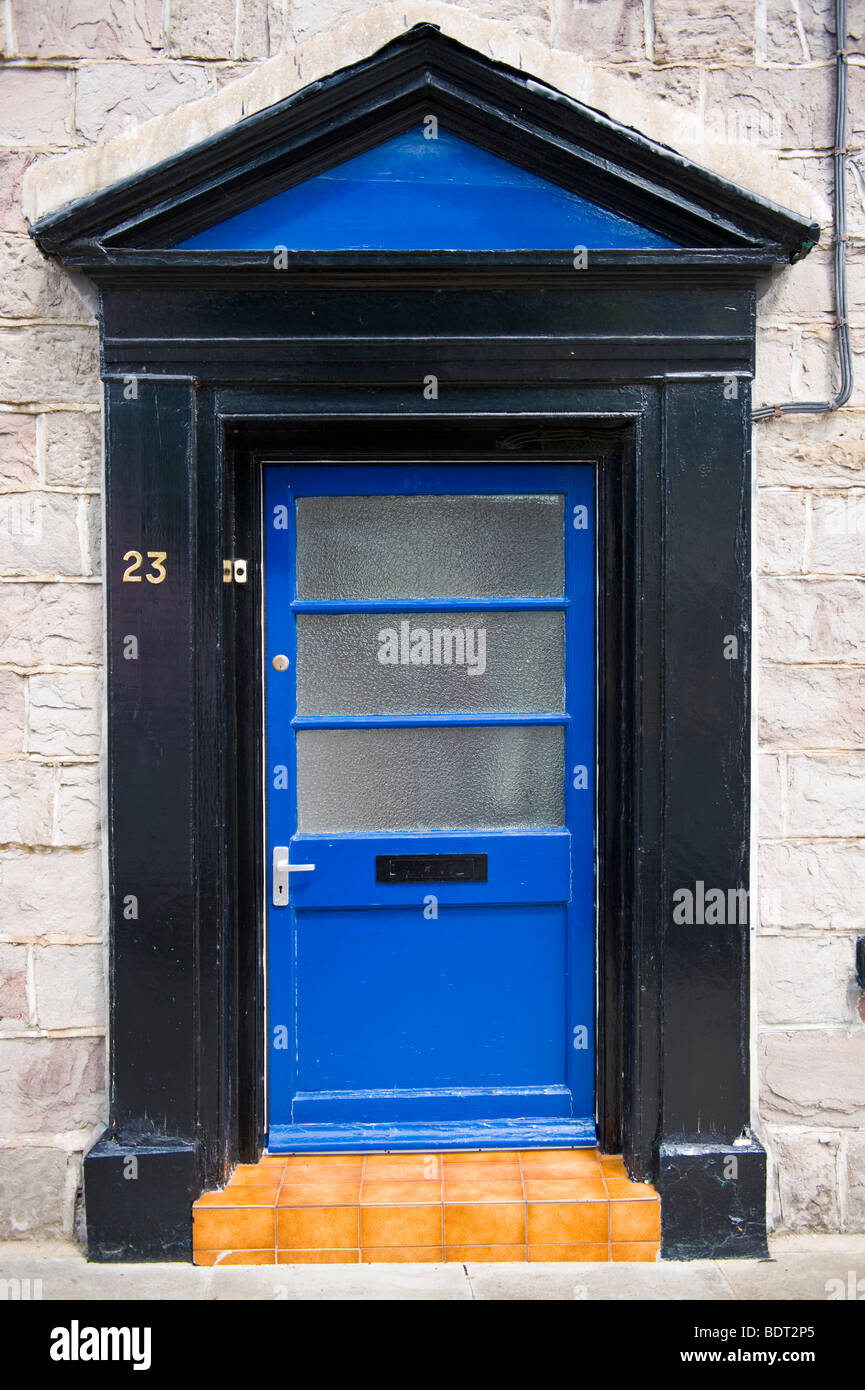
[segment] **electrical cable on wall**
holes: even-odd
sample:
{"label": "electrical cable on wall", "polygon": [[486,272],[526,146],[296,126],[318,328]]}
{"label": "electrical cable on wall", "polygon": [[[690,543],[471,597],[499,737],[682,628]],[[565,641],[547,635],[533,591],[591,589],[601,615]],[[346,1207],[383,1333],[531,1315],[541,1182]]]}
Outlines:
{"label": "electrical cable on wall", "polygon": [[835,11],[836,53],[836,92],[834,148],[834,277],[837,333],[841,374],[840,389],[833,399],[824,401],[798,401],[760,407],[751,412],[754,420],[787,414],[828,413],[841,408],[849,400],[853,387],[853,380],[847,298],[846,255],[847,239],[846,204],[847,52],[847,0],[836,0]]}

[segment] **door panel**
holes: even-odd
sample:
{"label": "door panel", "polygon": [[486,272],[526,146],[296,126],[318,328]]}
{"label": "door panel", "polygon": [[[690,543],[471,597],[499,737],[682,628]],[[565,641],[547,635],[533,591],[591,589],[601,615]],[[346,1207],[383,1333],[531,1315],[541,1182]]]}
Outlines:
{"label": "door panel", "polygon": [[[298,713],[303,714],[376,714],[478,712],[540,712],[564,710],[564,614],[560,611],[507,612],[433,611],[427,613],[381,612],[372,624],[368,613],[330,614],[300,614],[297,619],[298,653]],[[353,672],[352,681],[340,679],[345,671]],[[424,667],[422,685],[418,680],[418,667]]]}
{"label": "door panel", "polygon": [[[483,597],[555,596],[564,592],[563,500],[561,496],[448,495],[300,497],[297,503],[297,595],[298,599],[377,600]],[[423,486],[421,470],[412,470]]]}
{"label": "door panel", "polygon": [[276,1151],[323,1147],[593,1143],[594,1002],[594,582],[593,475],[590,466],[269,466],[265,474],[268,840],[279,878],[271,885],[268,940],[270,1149]]}
{"label": "door panel", "polygon": [[530,1086],[539,1079],[564,1085],[565,1049],[561,1046],[565,1022],[565,913],[562,905],[441,907],[436,922],[420,922],[416,906],[385,910],[297,912],[299,1037],[298,1082],[301,1091]]}
{"label": "door panel", "polygon": [[394,830],[484,829],[563,825],[563,728],[513,726],[329,730],[298,730],[297,737],[298,830],[302,834]]}

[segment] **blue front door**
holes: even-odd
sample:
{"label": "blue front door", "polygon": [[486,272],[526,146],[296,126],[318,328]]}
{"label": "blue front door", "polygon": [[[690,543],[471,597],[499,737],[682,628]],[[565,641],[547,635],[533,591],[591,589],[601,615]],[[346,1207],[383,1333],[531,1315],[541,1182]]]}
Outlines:
{"label": "blue front door", "polygon": [[587,465],[267,465],[265,482],[266,716],[268,883],[268,1077],[270,1150],[594,1144],[594,869],[595,549],[593,468]]}

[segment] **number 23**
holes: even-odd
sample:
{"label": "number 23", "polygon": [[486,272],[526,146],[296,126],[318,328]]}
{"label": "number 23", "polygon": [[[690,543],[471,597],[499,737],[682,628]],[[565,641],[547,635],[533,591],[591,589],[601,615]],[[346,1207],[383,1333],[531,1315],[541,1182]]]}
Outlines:
{"label": "number 23", "polygon": [[[150,584],[161,584],[166,578],[165,562],[167,558],[167,552],[153,550],[146,552],[147,557],[151,562],[151,567],[154,573],[148,573],[144,576]],[[141,582],[142,576],[136,573],[142,563],[142,553],[131,549],[123,555],[123,561],[131,561],[123,573],[123,582]]]}

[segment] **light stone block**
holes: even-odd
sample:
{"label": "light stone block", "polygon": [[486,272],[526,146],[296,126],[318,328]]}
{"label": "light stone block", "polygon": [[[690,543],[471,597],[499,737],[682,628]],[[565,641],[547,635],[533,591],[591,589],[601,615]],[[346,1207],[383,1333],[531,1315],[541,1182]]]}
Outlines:
{"label": "light stone block", "polygon": [[24,760],[0,762],[0,844],[46,845],[50,843],[52,827],[54,787],[54,775],[52,767]]}
{"label": "light stone block", "polygon": [[[758,327],[756,342],[756,372],[752,392],[755,406],[773,405],[794,400],[825,402],[833,400],[840,386],[840,375],[834,331],[828,326],[801,327]],[[861,406],[865,397],[856,376],[862,354],[853,338],[853,364],[854,382],[851,406]]]}
{"label": "light stone block", "polygon": [[671,112],[684,110],[691,118],[696,119],[700,100],[700,70],[692,66],[678,66],[659,68],[646,61],[636,62],[614,67],[615,77],[621,82],[627,82],[632,86],[635,100],[643,101],[648,96],[662,108],[667,107]]}
{"label": "light stone block", "polygon": [[643,58],[645,54],[645,34],[643,0],[606,0],[601,5],[595,0],[553,0],[553,44],[555,48],[570,50],[589,60],[604,62],[618,62]]}
{"label": "light stone block", "polygon": [[783,663],[846,662],[865,664],[865,581],[857,579],[806,579],[765,577],[758,584],[756,592],[760,630],[760,649],[763,659]]}
{"label": "light stone block", "polygon": [[[758,316],[762,324],[790,322],[803,323],[820,321],[829,322],[834,320],[834,285],[833,258],[829,246],[818,245],[802,260],[773,273],[758,283]],[[848,294],[851,287],[848,275]],[[859,277],[857,272],[857,300]]]}
{"label": "light stone block", "polygon": [[72,143],[72,73],[59,68],[42,68],[6,67],[0,70],[0,146],[22,146],[35,148],[67,146]]}
{"label": "light stone block", "polygon": [[174,57],[218,59],[232,57],[235,49],[236,7],[235,0],[171,0],[168,52]]}
{"label": "light stone block", "polygon": [[846,1229],[852,1232],[865,1232],[865,1135],[851,1135],[848,1142],[847,1161],[848,1186],[847,1193],[847,1220]]}
{"label": "light stone block", "polygon": [[0,852],[0,918],[5,934],[31,938],[52,934],[69,934],[101,939],[104,933],[104,918],[101,850],[95,848],[75,851],[55,849],[28,854],[12,850]]}
{"label": "light stone block", "polygon": [[653,0],[654,28],[654,58],[656,62],[666,63],[684,60],[706,60],[723,63],[745,59],[754,53],[754,12],[751,0],[727,0],[723,6],[707,6],[704,0]]}
{"label": "light stone block", "polygon": [[29,237],[4,233],[0,237],[0,318],[45,318],[89,322],[92,315],[74,288],[70,278],[57,263],[44,256]]}
{"label": "light stone block", "polygon": [[[755,68],[747,64],[712,67],[706,73],[706,123],[710,131],[717,118],[736,134],[752,131],[754,143],[767,148],[801,150],[831,149],[833,137],[833,78],[826,68],[803,68],[780,71]],[[726,13],[714,10],[715,23],[725,20],[730,24],[729,6],[724,6]],[[693,0],[698,9],[705,10],[702,0]],[[673,52],[670,59],[674,61],[684,55]],[[728,61],[731,54],[726,53],[723,60]]]}
{"label": "light stone block", "polygon": [[15,39],[15,51],[18,56],[45,59],[68,57],[85,59],[154,57],[161,47],[162,0],[51,0],[50,4],[34,5],[31,0],[11,0]]}
{"label": "light stone block", "polygon": [[101,540],[102,534],[102,498],[98,496],[89,496],[84,503],[83,563],[86,573],[100,577],[102,568]]}
{"label": "light stone block", "polygon": [[85,846],[98,844],[101,824],[101,789],[100,766],[92,764],[59,766],[58,773],[56,830],[53,843],[64,846]]}
{"label": "light stone block", "polygon": [[10,232],[26,233],[27,226],[22,207],[22,186],[23,176],[31,157],[25,152],[0,153],[0,229]]}
{"label": "light stone block", "polygon": [[96,756],[100,750],[101,682],[96,672],[75,672],[70,674],[56,673],[29,677],[29,700],[28,743],[30,752],[53,757]]}
{"label": "light stone block", "polygon": [[865,753],[846,752],[842,754],[791,755],[788,760],[788,834],[796,836],[865,836]]}
{"label": "light stone block", "polygon": [[50,1135],[66,1131],[89,1129],[101,1120],[105,1110],[105,1040],[97,1036],[72,1038],[0,1039],[0,1131],[7,1139],[30,1134]]}
{"label": "light stone block", "polygon": [[202,66],[186,63],[135,65],[128,63],[109,63],[82,67],[77,74],[76,120],[78,132],[87,143],[111,139],[151,119],[204,96],[209,89],[207,74]]}
{"label": "light stone block", "polygon": [[833,495],[815,495],[812,502],[811,546],[809,567],[813,572],[824,573],[865,575],[865,488],[860,492],[841,493]]}
{"label": "light stone block", "polygon": [[758,705],[760,745],[784,749],[809,748],[865,748],[865,670],[856,667],[786,666],[765,663],[761,666]]}
{"label": "light stone block", "polygon": [[840,1210],[838,1188],[838,1137],[830,1133],[797,1132],[767,1127],[764,1138],[778,1176],[779,1210],[774,1213],[776,1229],[792,1231],[834,1231],[840,1229]]}
{"label": "light stone block", "polygon": [[818,486],[865,484],[865,413],[845,411],[819,416],[787,416],[759,421],[755,430],[757,454],[758,478],[761,485]]}
{"label": "light stone block", "polygon": [[[805,62],[827,62],[834,58],[836,44],[835,39],[834,0],[766,0],[766,54],[770,63],[787,64]],[[848,12],[851,24],[848,34],[848,52],[863,53],[862,37],[865,27],[856,18],[854,5],[850,5]]]}
{"label": "light stone block", "polygon": [[23,754],[25,746],[25,678],[13,671],[0,670],[0,754]]}
{"label": "light stone block", "polygon": [[[81,1165],[77,1155],[68,1155],[59,1148],[20,1147],[16,1148],[0,1148],[0,1240],[16,1240],[59,1239],[68,1230],[71,1214],[66,1211],[68,1164]],[[5,1271],[8,1278],[13,1271]]]}
{"label": "light stone block", "polygon": [[0,399],[13,404],[30,403],[38,404],[80,402],[98,402],[101,398],[99,375],[98,334],[95,326],[38,325],[0,329]]}
{"label": "light stone block", "polygon": [[92,488],[100,486],[102,474],[102,417],[100,412],[72,412],[56,411],[43,415],[45,480],[48,485]]}
{"label": "light stone block", "polygon": [[102,947],[95,945],[78,945],[68,946],[52,944],[34,949],[36,1012],[39,1027],[45,1029],[62,1029],[104,1027],[106,1019],[106,1005]]}
{"label": "light stone block", "polygon": [[852,1011],[852,987],[855,981],[855,937],[814,937],[793,934],[789,936],[758,936],[756,943],[757,984],[757,1011],[760,1024],[792,1026],[810,1024],[841,1026],[855,1021]]}
{"label": "light stone block", "polygon": [[0,412],[0,491],[33,489],[38,486],[36,419],[35,415]]}
{"label": "light stone block", "polygon": [[28,947],[21,945],[0,942],[0,1032],[29,1027],[30,1021],[27,981],[27,961]]}
{"label": "light stone block", "polygon": [[776,574],[801,573],[805,568],[806,522],[806,503],[804,492],[760,488],[758,493],[755,549],[759,572]]}
{"label": "light stone block", "polygon": [[93,665],[102,661],[102,589],[98,584],[19,583],[0,585],[0,662],[26,666],[42,664],[70,664]]}
{"label": "light stone block", "polygon": [[823,929],[835,929],[852,932],[865,932],[865,843],[850,844],[798,841],[791,844],[762,844],[759,851],[759,907],[761,924],[765,927]]}
{"label": "light stone block", "polygon": [[780,760],[776,755],[761,754],[758,758],[759,798],[759,834],[764,837],[780,837],[783,833],[783,808]]}
{"label": "light stone block", "polygon": [[26,576],[55,574],[80,575],[84,572],[79,517],[79,501],[75,495],[44,492],[17,492],[0,495],[0,576]]}
{"label": "light stone block", "polygon": [[281,51],[286,30],[288,14],[281,0],[241,0],[238,34],[238,56],[242,59],[262,60],[273,56]]}
{"label": "light stone block", "polygon": [[812,1124],[816,1127],[861,1128],[865,1123],[865,1027],[851,1031],[840,1029],[801,1029],[763,1033],[758,1038],[761,1113],[772,1122]]}

